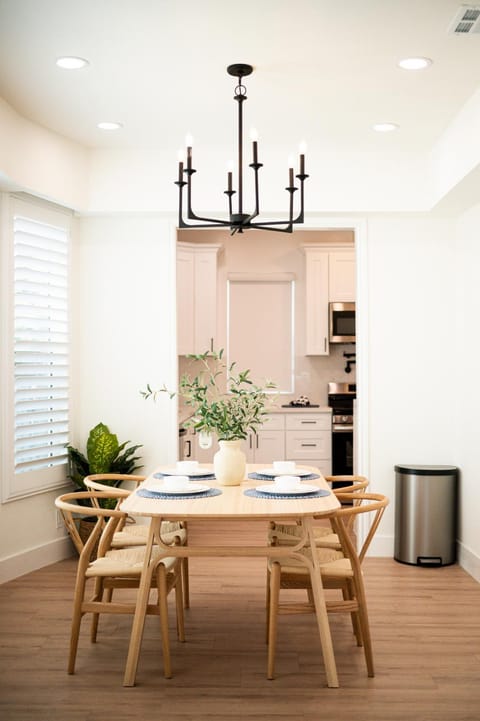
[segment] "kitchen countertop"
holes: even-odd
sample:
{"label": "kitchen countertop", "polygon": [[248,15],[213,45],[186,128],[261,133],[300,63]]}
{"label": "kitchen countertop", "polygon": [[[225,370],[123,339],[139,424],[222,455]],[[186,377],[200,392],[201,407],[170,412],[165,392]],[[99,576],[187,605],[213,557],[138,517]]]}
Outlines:
{"label": "kitchen countertop", "polygon": [[[310,406],[302,407],[287,406],[287,407],[276,406],[268,411],[268,415],[278,414],[282,413],[291,414],[295,413],[310,414],[318,413],[323,414],[327,413],[331,414],[332,410],[329,406],[322,406],[314,407]],[[184,411],[184,416],[179,411],[178,422],[180,427],[193,415],[190,409]]]}
{"label": "kitchen countertop", "polygon": [[298,406],[288,406],[284,407],[278,406],[270,410],[269,409],[269,414],[288,413],[288,414],[295,413],[305,413],[309,414],[320,413],[331,413],[332,409],[327,406],[316,406],[318,407],[306,406],[302,407]]}

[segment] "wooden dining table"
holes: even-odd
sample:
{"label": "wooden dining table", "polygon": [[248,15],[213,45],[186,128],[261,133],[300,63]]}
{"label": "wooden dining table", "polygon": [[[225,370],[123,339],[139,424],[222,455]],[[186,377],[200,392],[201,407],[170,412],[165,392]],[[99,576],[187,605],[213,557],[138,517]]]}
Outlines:
{"label": "wooden dining table", "polygon": [[[214,480],[207,481],[209,487],[220,491],[219,495],[192,494],[187,497],[177,496],[170,498],[149,498],[139,495],[142,486],[135,490],[120,506],[121,510],[132,516],[141,516],[150,518],[148,540],[136,602],[123,685],[134,687],[142,639],[146,612],[154,564],[151,559],[152,548],[155,544],[165,551],[165,557],[248,557],[283,558],[287,556],[301,561],[309,570],[318,627],[328,687],[335,688],[339,686],[322,582],[313,531],[314,519],[334,512],[340,505],[321,473],[314,467],[303,467],[319,477],[307,482],[330,493],[321,497],[315,496],[254,497],[244,492],[270,482],[249,479],[247,474],[254,474],[266,467],[258,464],[248,464],[244,481],[237,486],[221,486]],[[288,547],[269,546],[266,537],[264,544],[248,544],[241,539],[239,545],[165,545],[162,541],[160,530],[162,521],[190,521],[213,523],[223,521],[277,521],[298,523],[303,530],[296,545]],[[144,481],[145,488],[156,474],[173,470],[166,467],[159,467]],[[301,554],[301,548],[311,547],[311,554]],[[202,469],[214,471],[212,466],[201,465]]]}

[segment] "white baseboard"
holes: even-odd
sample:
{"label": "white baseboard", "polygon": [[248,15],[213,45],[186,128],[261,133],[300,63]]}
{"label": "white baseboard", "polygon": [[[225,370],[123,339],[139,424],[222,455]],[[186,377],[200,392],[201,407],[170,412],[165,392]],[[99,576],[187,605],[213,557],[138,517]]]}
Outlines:
{"label": "white baseboard", "polygon": [[477,581],[480,583],[480,557],[470,549],[460,542],[457,542],[457,553],[459,565]]}
{"label": "white baseboard", "polygon": [[[462,543],[457,540],[457,563],[461,567],[478,582],[480,583],[480,557]],[[394,551],[394,536],[377,534],[374,538],[369,549],[368,556],[375,557],[393,557]]]}
{"label": "white baseboard", "polygon": [[377,557],[393,557],[394,549],[394,539],[393,535],[388,535],[376,534],[372,541],[368,552],[368,556]]}
{"label": "white baseboard", "polygon": [[38,546],[6,558],[0,560],[0,583],[4,583],[30,572],[59,561],[72,556],[73,550],[73,546],[68,536],[64,536],[49,543]]}

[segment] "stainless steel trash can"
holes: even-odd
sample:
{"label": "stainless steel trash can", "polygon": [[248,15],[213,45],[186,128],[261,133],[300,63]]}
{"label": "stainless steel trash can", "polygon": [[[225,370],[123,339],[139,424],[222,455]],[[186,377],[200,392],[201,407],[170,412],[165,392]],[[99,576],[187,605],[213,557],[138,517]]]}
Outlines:
{"label": "stainless steel trash can", "polygon": [[395,532],[394,559],[403,563],[425,566],[439,566],[453,564],[456,560],[457,494],[458,469],[454,466],[396,465],[395,510]]}

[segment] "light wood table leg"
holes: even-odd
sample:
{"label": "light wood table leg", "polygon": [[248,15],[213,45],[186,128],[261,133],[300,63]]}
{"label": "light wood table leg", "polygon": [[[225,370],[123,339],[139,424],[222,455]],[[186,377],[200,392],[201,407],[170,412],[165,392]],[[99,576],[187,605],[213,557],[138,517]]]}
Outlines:
{"label": "light wood table leg", "polygon": [[309,570],[311,578],[311,583],[320,638],[326,674],[328,687],[333,688],[339,687],[334,654],[326,605],[324,591],[322,584],[318,557],[316,551],[315,537],[313,531],[313,522],[311,518],[304,518],[302,522],[307,531],[309,543],[312,552],[313,566],[309,565]]}
{"label": "light wood table leg", "polygon": [[151,582],[154,564],[150,562],[153,543],[155,535],[159,536],[161,519],[153,517],[151,521],[149,533],[145,553],[145,557],[138,591],[135,611],[133,621],[129,647],[124,677],[123,685],[127,687],[134,686],[136,675],[147,607],[151,586]]}

